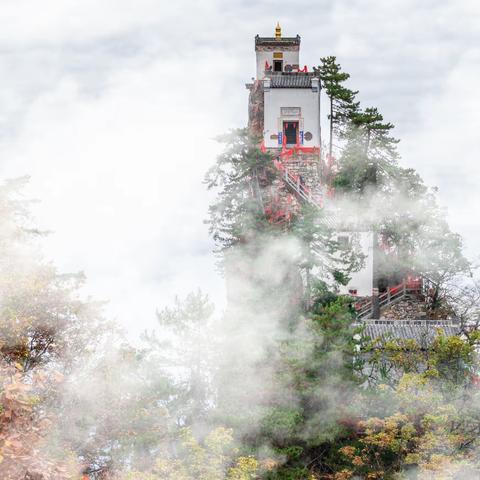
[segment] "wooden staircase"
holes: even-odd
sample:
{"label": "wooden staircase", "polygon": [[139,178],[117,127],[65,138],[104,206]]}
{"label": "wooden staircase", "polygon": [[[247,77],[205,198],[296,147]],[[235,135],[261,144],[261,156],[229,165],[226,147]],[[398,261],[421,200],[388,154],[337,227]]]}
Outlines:
{"label": "wooden staircase", "polygon": [[279,157],[273,160],[274,165],[281,174],[281,178],[287,188],[295,194],[299,201],[307,203],[322,211],[323,215],[321,215],[318,220],[330,228],[333,228],[335,224],[335,218],[331,215],[326,214],[324,208],[326,195],[324,189],[320,188],[313,190],[302,183],[300,176],[292,172],[284,162],[280,161]]}
{"label": "wooden staircase", "polygon": [[[409,296],[419,296],[423,295],[424,283],[422,278],[415,278],[413,279],[406,279],[399,285],[392,287],[388,287],[387,291],[379,295],[378,300],[380,309],[396,303]],[[363,302],[358,302],[355,306],[358,319],[370,319],[373,312],[373,303],[371,298]]]}

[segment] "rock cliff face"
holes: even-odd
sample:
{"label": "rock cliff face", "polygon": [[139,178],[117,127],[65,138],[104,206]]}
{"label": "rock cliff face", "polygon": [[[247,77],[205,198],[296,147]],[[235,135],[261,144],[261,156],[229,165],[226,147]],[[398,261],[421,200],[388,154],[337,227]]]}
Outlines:
{"label": "rock cliff face", "polygon": [[425,298],[421,295],[417,296],[411,295],[398,302],[381,309],[381,319],[392,320],[432,319],[433,320],[446,320],[452,318],[453,312],[448,308],[446,306],[431,310]]}
{"label": "rock cliff face", "polygon": [[404,299],[381,310],[381,319],[396,320],[423,319],[427,318],[427,310],[425,301],[420,297],[411,296]]}
{"label": "rock cliff face", "polygon": [[250,133],[254,136],[261,138],[263,137],[264,125],[264,100],[263,81],[256,80],[253,84],[250,89],[248,111],[248,126]]}

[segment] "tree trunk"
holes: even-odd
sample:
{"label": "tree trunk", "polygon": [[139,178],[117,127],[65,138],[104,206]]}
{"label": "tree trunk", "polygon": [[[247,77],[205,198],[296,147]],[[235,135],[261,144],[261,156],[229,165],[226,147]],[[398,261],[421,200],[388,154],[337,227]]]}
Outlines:
{"label": "tree trunk", "polygon": [[324,174],[324,170],[322,167],[322,161],[323,151],[322,138],[321,115],[321,92],[322,88],[321,83],[321,78],[319,77],[318,76],[319,80],[319,105],[318,112],[319,116],[318,120],[319,124],[318,126],[319,140],[319,155],[317,168],[317,172],[320,179],[322,179]]}
{"label": "tree trunk", "polygon": [[319,112],[318,110],[319,116],[319,143],[320,149],[322,146],[322,137],[321,118],[321,89],[322,91],[321,80],[319,76]]}
{"label": "tree trunk", "polygon": [[306,289],[305,296],[305,300],[306,310],[310,309],[311,305],[312,296],[311,293],[311,279],[310,268],[306,267],[306,286],[305,291]]}
{"label": "tree trunk", "polygon": [[253,187],[255,194],[256,199],[258,204],[260,214],[264,212],[264,208],[263,199],[259,183],[258,174],[258,172],[256,168],[255,168],[254,172]]}
{"label": "tree trunk", "polygon": [[370,129],[367,129],[367,139],[365,149],[365,154],[368,158],[369,149],[371,138],[371,133]]}

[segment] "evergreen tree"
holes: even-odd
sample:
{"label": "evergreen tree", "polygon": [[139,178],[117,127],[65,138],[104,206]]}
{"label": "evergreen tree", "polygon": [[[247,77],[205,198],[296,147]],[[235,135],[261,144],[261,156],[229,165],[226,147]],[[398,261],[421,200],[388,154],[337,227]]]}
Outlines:
{"label": "evergreen tree", "polygon": [[339,161],[340,169],[334,180],[334,186],[341,192],[347,192],[351,194],[369,194],[373,191],[388,191],[391,181],[398,173],[399,168],[397,164],[399,157],[396,146],[400,142],[389,134],[394,127],[392,123],[383,123],[383,117],[376,108],[371,107],[364,110],[357,109],[350,117],[345,130],[344,138],[346,142]]}
{"label": "evergreen tree", "polygon": [[325,293],[325,284],[318,284],[315,289],[316,294],[309,312],[294,328],[289,336],[278,344],[279,357],[276,367],[275,383],[278,393],[265,411],[260,434],[256,439],[257,444],[264,442],[270,444],[276,453],[284,458],[284,463],[264,477],[272,480],[316,478],[312,474],[312,467],[319,458],[323,459],[332,444],[344,435],[345,428],[342,423],[357,414],[356,405],[357,394],[356,387],[363,379],[355,373],[361,370],[359,360],[355,353],[358,348],[357,334],[360,330],[352,324],[354,314],[347,298]]}
{"label": "evergreen tree", "polygon": [[[462,243],[460,237],[451,231],[445,219],[445,214],[439,206],[433,189],[429,189],[414,170],[401,167],[398,163],[399,155],[397,151],[398,140],[390,135],[394,125],[385,121],[377,109],[372,107],[364,110],[359,109],[351,115],[345,135],[346,144],[338,163],[338,171],[334,181],[338,198],[345,198],[348,208],[356,208],[357,203],[361,205],[358,214],[364,223],[374,231],[380,248],[376,251],[378,287],[398,283],[407,275],[413,273],[424,276],[435,290],[435,298],[445,297],[441,290],[454,278],[469,272],[469,264],[462,252]],[[435,301],[435,309],[440,306],[441,301]]]}
{"label": "evergreen tree", "polygon": [[302,207],[301,212],[295,217],[291,227],[291,234],[300,240],[300,250],[299,265],[303,273],[305,286],[305,302],[308,308],[312,299],[312,285],[320,281],[329,283],[331,288],[335,290],[340,285],[346,285],[350,279],[349,275],[353,272],[357,271],[364,265],[364,255],[359,252],[359,246],[352,242],[347,245],[340,245],[336,235],[332,228],[327,226],[324,221],[324,212],[319,212],[316,207],[307,204]]}
{"label": "evergreen tree", "polygon": [[220,251],[247,239],[251,236],[268,228],[262,195],[262,186],[270,185],[274,178],[273,172],[272,157],[269,153],[263,153],[258,147],[259,142],[248,134],[247,129],[237,129],[217,139],[225,145],[224,151],[219,156],[216,163],[207,173],[205,179],[208,189],[216,189],[218,193],[217,200],[210,206],[208,223],[213,238],[219,247]]}
{"label": "evergreen tree", "polygon": [[205,420],[213,395],[211,388],[215,342],[212,320],[214,308],[207,296],[198,291],[187,295],[182,301],[176,297],[174,308],[165,308],[157,313],[157,317],[160,335],[154,332],[145,334],[144,338],[148,348],[148,355],[151,361],[155,361],[161,369],[174,375],[176,379],[169,403],[169,409],[177,424],[182,427],[202,424]]}
{"label": "evergreen tree", "polygon": [[[396,154],[395,146],[398,142],[398,140],[390,136],[390,131],[395,127],[391,122],[383,123],[383,117],[375,107],[369,107],[364,110],[358,110],[352,113],[350,120],[351,128],[357,129],[360,133],[364,144],[365,154],[368,158],[372,153],[372,156],[381,156],[387,153],[394,158]],[[370,152],[372,148],[375,152]]]}
{"label": "evergreen tree", "polygon": [[328,56],[320,59],[320,66],[314,71],[320,76],[321,85],[329,99],[329,113],[328,117],[330,121],[329,136],[329,154],[332,158],[333,140],[333,134],[341,135],[348,119],[354,114],[358,107],[359,103],[354,101],[358,91],[350,90],[342,84],[351,77],[349,74],[341,70],[341,66],[337,61],[335,56]]}
{"label": "evergreen tree", "polygon": [[[360,268],[363,258],[350,248],[340,248],[334,237],[334,233],[325,216],[325,211],[306,203],[301,203],[297,209],[291,212],[291,221],[275,225],[266,213],[265,200],[270,195],[269,191],[279,173],[273,165],[271,153],[263,153],[258,147],[258,141],[248,135],[247,130],[238,130],[219,138],[225,145],[225,151],[218,157],[216,165],[207,172],[206,181],[208,188],[218,190],[218,196],[210,208],[207,222],[210,226],[210,231],[220,250],[226,253],[224,257],[240,259],[232,263],[243,264],[247,258],[254,262],[268,246],[283,241],[289,242],[295,252],[290,255],[288,260],[298,271],[287,275],[292,280],[300,271],[306,281],[305,300],[309,302],[311,279],[312,275],[319,279],[329,279],[332,284],[345,284],[349,273]],[[269,289],[266,285],[254,289],[254,295]],[[293,248],[293,241],[297,241],[297,249]]]}

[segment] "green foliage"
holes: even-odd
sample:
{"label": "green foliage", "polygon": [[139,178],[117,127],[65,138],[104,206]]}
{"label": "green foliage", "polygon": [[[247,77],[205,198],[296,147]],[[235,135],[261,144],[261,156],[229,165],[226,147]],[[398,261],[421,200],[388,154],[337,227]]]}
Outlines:
{"label": "green foliage", "polygon": [[349,209],[358,202],[361,206],[362,223],[369,224],[377,234],[383,248],[377,252],[379,274],[388,282],[396,283],[410,273],[414,272],[429,279],[438,291],[435,297],[440,300],[433,306],[438,309],[443,293],[439,291],[456,277],[468,273],[470,266],[462,252],[462,239],[451,231],[445,219],[445,212],[439,207],[434,190],[428,189],[416,171],[398,166],[397,140],[389,135],[394,125],[383,122],[383,117],[376,108],[368,108],[363,111],[358,109],[350,118],[348,129],[345,134],[345,147],[338,161],[338,172],[333,181],[339,198],[345,198]]}
{"label": "green foliage", "polygon": [[77,372],[68,379],[68,383],[62,396],[63,414],[59,421],[56,437],[60,445],[69,442],[82,457],[85,464],[90,466],[91,470],[107,471],[113,469],[119,471],[126,467],[133,468],[151,464],[160,445],[169,441],[177,428],[169,413],[174,395],[178,393],[164,369],[142,351],[135,349],[127,344],[123,344],[116,348],[106,346]]}
{"label": "green foliage", "polygon": [[325,91],[330,101],[330,111],[328,117],[330,121],[330,144],[329,151],[331,156],[332,152],[332,146],[333,134],[342,135],[348,124],[348,121],[358,108],[359,103],[354,101],[355,96],[359,91],[352,91],[344,86],[344,82],[350,78],[349,74],[341,70],[341,66],[337,61],[335,56],[328,56],[320,59],[320,66],[314,71],[319,75],[322,87]]}
{"label": "green foliage", "polygon": [[[265,212],[264,202],[268,201],[270,188],[274,179],[278,178],[278,172],[273,165],[271,154],[262,152],[258,147],[258,140],[249,136],[246,130],[235,130],[219,139],[226,147],[206,176],[207,188],[216,190],[218,194],[209,211],[210,232],[222,253],[223,266],[230,269],[227,275],[248,277],[253,288],[244,294],[243,304],[259,302],[253,300],[257,294],[268,304],[270,299],[291,299],[294,287],[299,289],[297,280],[300,274],[306,279],[302,303],[308,308],[311,298],[311,284],[318,279],[327,279],[336,283],[345,284],[350,273],[359,269],[364,259],[354,248],[347,247],[341,248],[323,218],[324,212],[305,202],[293,213],[293,219],[278,226],[270,222]],[[269,269],[264,273],[254,266],[263,257],[271,257],[275,249],[282,247],[286,251],[270,261],[272,270],[285,271],[283,286],[273,284]],[[283,291],[283,295],[273,296],[275,292]],[[268,279],[265,283],[262,275]]]}
{"label": "green foliage", "polygon": [[[268,413],[267,413],[262,422],[262,433],[277,444],[281,445],[285,439],[290,438],[300,433],[299,428],[303,420],[301,412],[297,409],[289,408],[285,406],[281,406],[273,409]],[[289,451],[298,453],[298,447],[292,447]]]}
{"label": "green foliage", "polygon": [[289,230],[290,235],[299,240],[300,249],[299,266],[305,273],[306,279],[306,296],[310,301],[312,297],[312,285],[320,281],[327,280],[339,285],[346,285],[352,272],[358,271],[364,265],[364,257],[359,251],[358,246],[353,244],[344,246],[340,245],[333,230],[327,226],[322,217],[325,213],[306,203],[295,217]]}
{"label": "green foliage", "polygon": [[[276,382],[279,389],[286,393],[275,401],[275,405],[270,407],[263,420],[261,433],[262,439],[274,447],[275,451],[284,457],[284,462],[273,471],[268,473],[265,478],[274,479],[307,479],[314,478],[310,470],[305,467],[305,459],[326,442],[331,442],[345,430],[340,421],[354,414],[356,408],[351,393],[359,381],[355,376],[355,366],[353,360],[356,348],[355,330],[352,326],[353,315],[348,299],[341,297],[325,295],[325,285],[320,284],[314,290],[319,296],[314,299],[312,308],[307,317],[300,320],[293,335],[279,345],[280,353]],[[345,396],[349,396],[350,404],[345,402]]]}
{"label": "green foliage", "polygon": [[395,126],[391,123],[383,123],[383,115],[374,107],[369,107],[362,111],[358,109],[350,117],[350,121],[349,128],[354,131],[355,135],[347,138],[351,144],[353,139],[362,142],[364,147],[364,152],[367,157],[378,158],[383,158],[387,157],[396,158],[396,144],[400,141],[390,136],[390,132]]}
{"label": "green foliage", "polygon": [[195,422],[200,423],[208,411],[208,405],[213,394],[210,387],[215,341],[212,322],[214,308],[208,297],[200,292],[188,294],[183,300],[176,298],[173,308],[165,308],[156,314],[160,330],[160,336],[154,332],[145,334],[143,338],[146,343],[146,353],[150,362],[158,364],[158,368],[166,372],[175,372],[175,378],[172,382],[173,387],[169,401],[169,409],[175,416],[176,422],[180,425],[191,425]]}
{"label": "green foliage", "polygon": [[190,429],[183,429],[180,433],[179,442],[176,454],[172,456],[167,451],[157,458],[156,463],[149,472],[131,472],[121,478],[124,480],[221,480],[251,480],[258,478],[259,466],[258,461],[251,457],[235,457],[236,450],[231,430],[219,427],[207,434],[203,441],[199,441],[192,433]]}
{"label": "green foliage", "polygon": [[0,414],[0,478],[39,478],[78,479],[78,453],[73,441],[57,442],[56,429],[65,418],[68,407],[63,400],[65,378],[91,358],[96,347],[110,327],[101,317],[99,304],[82,298],[80,291],[84,281],[83,274],[62,274],[41,256],[35,241],[41,233],[33,226],[29,210],[30,202],[24,198],[22,191],[28,179],[24,178],[2,183],[0,187]]}
{"label": "green foliage", "polygon": [[25,372],[52,362],[59,362],[57,368],[65,370],[72,368],[85,351],[94,347],[98,338],[108,327],[99,314],[101,304],[81,299],[78,293],[84,282],[84,276],[81,272],[72,274],[60,274],[53,265],[45,261],[39,253],[34,241],[39,234],[38,230],[32,227],[28,208],[30,203],[22,197],[22,190],[25,185],[26,178],[4,183],[0,187],[0,315],[2,327],[0,331],[0,352],[3,360],[13,364],[19,364]]}
{"label": "green foliage", "polygon": [[269,228],[265,216],[260,184],[270,184],[274,177],[272,173],[272,159],[271,154],[260,152],[258,139],[250,137],[246,129],[237,129],[217,139],[226,146],[224,150],[219,156],[216,163],[207,173],[205,179],[208,189],[218,189],[218,196],[215,202],[210,206],[208,224],[212,235],[220,250],[224,249],[247,239],[259,232]]}
{"label": "green foliage", "polygon": [[307,468],[302,466],[282,466],[277,469],[271,472],[267,472],[263,478],[266,480],[313,480],[314,478]]}
{"label": "green foliage", "polygon": [[[387,340],[382,343],[376,338],[373,350],[366,350],[369,366],[382,364],[388,373],[385,377],[374,375],[377,381],[388,380],[389,386],[374,382],[372,392],[377,398],[374,408],[365,410],[365,418],[359,422],[357,430],[362,433],[355,440],[344,444],[338,451],[349,463],[342,466],[350,474],[344,478],[353,478],[355,474],[363,478],[368,474],[375,478],[407,478],[408,471],[413,469],[420,478],[459,478],[462,472],[478,475],[478,468],[472,460],[471,454],[478,446],[478,440],[474,432],[479,425],[480,418],[477,405],[478,389],[472,381],[472,368],[478,368],[477,339],[471,340],[457,336],[448,337],[440,330],[428,349],[423,349],[413,341]],[[385,393],[383,402],[389,405],[388,409],[377,407],[381,392]]]}

